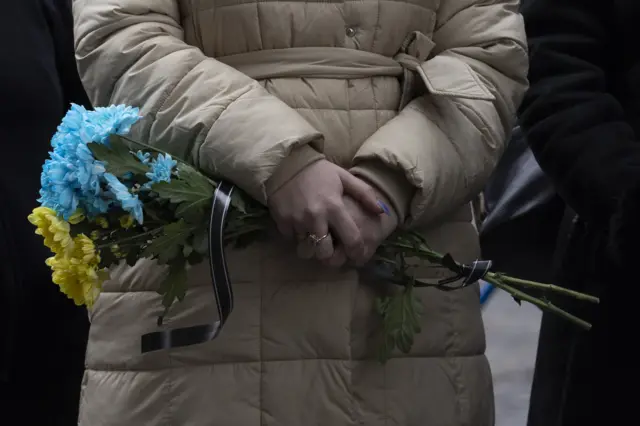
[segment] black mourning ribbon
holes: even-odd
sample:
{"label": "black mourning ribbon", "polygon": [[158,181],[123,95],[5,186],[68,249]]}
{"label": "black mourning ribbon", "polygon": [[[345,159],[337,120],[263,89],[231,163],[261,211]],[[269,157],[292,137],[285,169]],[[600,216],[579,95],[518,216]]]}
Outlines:
{"label": "black mourning ribbon", "polygon": [[215,295],[218,314],[218,320],[211,323],[170,330],[166,330],[149,333],[142,336],[141,343],[142,353],[187,346],[203,343],[215,339],[226,322],[233,309],[234,301],[233,292],[229,276],[225,257],[223,236],[226,219],[231,203],[231,195],[234,189],[232,184],[222,181],[218,185],[214,193],[209,229],[209,259],[213,290]]}
{"label": "black mourning ribbon", "polygon": [[456,275],[445,279],[439,280],[437,285],[442,285],[454,282],[462,279],[461,285],[458,288],[467,286],[474,283],[479,280],[483,279],[490,271],[492,264],[492,260],[475,260],[469,265],[457,263],[450,254],[446,254],[442,260],[442,266],[443,266],[456,273]]}

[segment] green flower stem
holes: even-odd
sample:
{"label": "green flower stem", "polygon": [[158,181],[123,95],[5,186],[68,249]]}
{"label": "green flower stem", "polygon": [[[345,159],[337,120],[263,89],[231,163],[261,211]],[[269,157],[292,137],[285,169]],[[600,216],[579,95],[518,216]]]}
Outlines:
{"label": "green flower stem", "polygon": [[552,292],[568,296],[580,300],[598,304],[600,300],[597,297],[561,287],[551,284],[545,284],[527,280],[520,279],[497,273],[490,273],[487,275],[500,280],[507,284],[524,287],[534,288],[546,292]]}
{"label": "green flower stem", "polygon": [[415,246],[411,244],[405,243],[400,242],[396,240],[392,240],[383,243],[382,247],[390,249],[396,249],[400,251],[407,256],[413,256],[422,259],[430,261],[432,263],[441,264],[444,256],[434,251],[423,245]]}
{"label": "green flower stem", "polygon": [[[239,215],[239,220],[243,222],[244,220],[255,219],[262,219],[267,220],[269,219],[269,215],[267,211],[263,211],[259,211],[243,213],[240,217]],[[266,227],[266,223],[262,225]]]}
{"label": "green flower stem", "polygon": [[118,240],[114,241],[110,241],[109,243],[105,244],[96,245],[96,248],[100,250],[105,248],[109,248],[115,244],[120,245],[124,245],[135,242],[144,237],[145,239],[154,235],[162,231],[163,227],[158,227],[160,228],[155,228],[145,232]]}
{"label": "green flower stem", "polygon": [[247,225],[236,231],[225,232],[224,237],[225,241],[231,242],[242,236],[250,234],[254,232],[264,231],[264,226],[258,225],[251,226]]}
{"label": "green flower stem", "polygon": [[543,310],[556,314],[562,317],[587,330],[589,330],[592,326],[591,324],[563,310],[547,300],[543,300],[530,295],[492,277],[488,277],[487,282],[505,291],[517,299],[528,302],[538,307]]}
{"label": "green flower stem", "polygon": [[396,260],[387,258],[382,256],[378,256],[378,254],[375,258],[375,260],[381,263],[383,263],[394,266],[397,266],[397,264]]}
{"label": "green flower stem", "polygon": [[[501,281],[501,285],[506,285],[535,288],[542,291],[565,295],[576,299],[593,303],[599,303],[599,298],[591,295],[575,291],[551,284],[545,284],[532,281],[515,278],[501,273],[489,272],[485,278],[487,282]],[[443,256],[422,244],[417,247],[412,245],[395,241],[391,241],[384,244],[386,247],[399,249],[407,255],[425,259],[433,263],[441,264]]]}

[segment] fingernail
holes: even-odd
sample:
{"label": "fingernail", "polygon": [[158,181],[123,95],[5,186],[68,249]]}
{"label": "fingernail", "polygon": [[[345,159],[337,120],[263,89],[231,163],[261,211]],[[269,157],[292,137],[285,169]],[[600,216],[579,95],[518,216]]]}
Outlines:
{"label": "fingernail", "polygon": [[378,205],[380,206],[384,213],[390,216],[391,214],[389,207],[382,201],[380,200],[378,200]]}

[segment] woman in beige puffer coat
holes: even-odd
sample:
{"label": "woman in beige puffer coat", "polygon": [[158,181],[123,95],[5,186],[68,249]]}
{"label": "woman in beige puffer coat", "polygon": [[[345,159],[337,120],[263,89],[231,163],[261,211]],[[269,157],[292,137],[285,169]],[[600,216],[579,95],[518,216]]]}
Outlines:
{"label": "woman in beige puffer coat", "polygon": [[[527,57],[523,24],[516,0],[368,0],[333,2],[230,0],[74,0],[76,48],[80,74],[95,106],[122,103],[141,107],[144,118],[132,134],[190,161],[212,175],[223,176],[272,209],[283,233],[317,232],[294,220],[299,211],[309,211],[309,197],[321,198],[338,186],[368,185],[391,204],[397,222],[369,239],[353,203],[341,210],[352,213],[364,242],[373,246],[398,224],[421,231],[434,248],[470,262],[480,254],[469,201],[479,193],[501,154],[526,85]],[[277,237],[246,249],[226,253],[235,293],[235,308],[219,337],[208,343],[141,354],[139,336],[157,330],[156,319],[162,309],[157,289],[166,270],[148,261],[117,267],[93,309],[79,424],[83,426],[348,426],[488,426],[493,424],[492,381],[487,360],[477,285],[449,293],[429,288],[418,291],[425,306],[421,330],[409,355],[397,354],[383,367],[375,359],[379,320],[373,310],[375,298],[390,286],[365,280],[354,268],[330,268],[331,259],[299,259],[295,245]],[[165,321],[167,329],[207,323],[216,309],[207,264],[190,270],[188,294]],[[442,278],[442,270],[426,268],[421,277]],[[317,216],[318,228],[338,226]]]}

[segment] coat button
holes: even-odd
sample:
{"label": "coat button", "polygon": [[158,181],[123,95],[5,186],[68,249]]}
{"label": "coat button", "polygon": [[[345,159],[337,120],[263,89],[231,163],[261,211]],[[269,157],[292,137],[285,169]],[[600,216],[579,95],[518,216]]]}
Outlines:
{"label": "coat button", "polygon": [[357,31],[356,30],[354,27],[347,27],[346,30],[346,35],[349,37],[353,37],[355,36]]}

